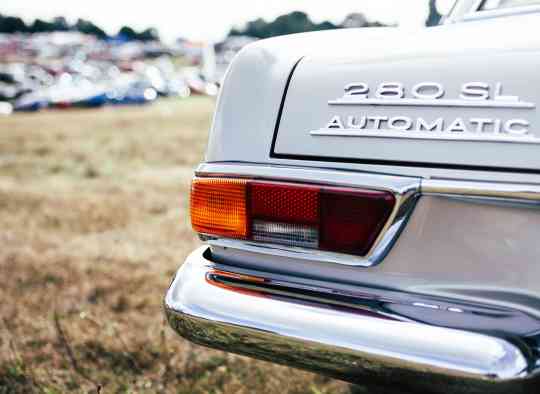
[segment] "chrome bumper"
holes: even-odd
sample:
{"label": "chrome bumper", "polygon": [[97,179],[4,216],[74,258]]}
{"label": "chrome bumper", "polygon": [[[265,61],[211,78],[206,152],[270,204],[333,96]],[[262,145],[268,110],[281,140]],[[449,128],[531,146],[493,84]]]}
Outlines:
{"label": "chrome bumper", "polygon": [[[263,279],[223,271],[204,256],[208,247],[202,247],[190,255],[177,274],[165,297],[165,310],[170,324],[181,336],[201,345],[301,368],[374,388],[399,388],[400,392],[445,393],[532,393],[538,381],[533,372],[536,363],[530,349],[520,342],[458,329],[440,327],[411,321],[397,320],[391,317],[334,303],[326,303],[315,297],[301,299],[274,286],[274,294],[262,290]],[[313,289],[305,288],[305,293],[313,294]],[[245,283],[241,287],[234,283]]]}

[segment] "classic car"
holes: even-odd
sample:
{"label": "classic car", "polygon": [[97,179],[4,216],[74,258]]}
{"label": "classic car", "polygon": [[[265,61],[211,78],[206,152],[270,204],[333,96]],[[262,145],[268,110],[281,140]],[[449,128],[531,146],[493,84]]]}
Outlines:
{"label": "classic car", "polygon": [[187,258],[173,280],[163,302],[170,325],[183,337],[198,344],[308,370],[365,386],[370,393],[535,393],[540,391],[540,240],[540,112],[540,1],[497,0],[493,1],[459,0],[440,26],[412,31],[395,28],[348,29],[283,36],[250,44],[239,53],[228,70],[218,101],[205,159],[196,170],[191,186],[191,224],[205,244]]}

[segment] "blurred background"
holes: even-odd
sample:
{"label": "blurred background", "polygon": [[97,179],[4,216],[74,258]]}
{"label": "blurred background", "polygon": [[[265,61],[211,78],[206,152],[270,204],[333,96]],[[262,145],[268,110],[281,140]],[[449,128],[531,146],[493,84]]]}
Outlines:
{"label": "blurred background", "polygon": [[187,214],[192,170],[203,157],[215,102],[226,68],[240,48],[254,41],[280,35],[317,30],[395,26],[414,30],[436,25],[453,4],[453,0],[406,0],[343,0],[339,2],[237,0],[224,3],[205,0],[183,4],[159,0],[131,3],[96,0],[91,2],[2,0],[0,8],[0,245],[0,393],[61,393],[65,392],[140,393],[363,393],[362,389],[319,376],[192,345],[176,336],[167,326],[161,308],[162,297],[179,264],[199,243],[191,231]]}

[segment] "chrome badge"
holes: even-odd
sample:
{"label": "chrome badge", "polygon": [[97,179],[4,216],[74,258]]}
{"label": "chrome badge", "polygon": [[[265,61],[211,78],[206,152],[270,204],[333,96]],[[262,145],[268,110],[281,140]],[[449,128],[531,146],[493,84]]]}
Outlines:
{"label": "chrome badge", "polygon": [[[311,131],[311,136],[335,136],[443,140],[502,142],[540,143],[540,139],[530,133],[530,123],[527,119],[477,116],[471,117],[459,116],[450,118],[442,115],[430,118],[424,117],[371,115],[366,112],[332,116],[326,126],[318,130]],[[408,91],[401,82],[384,82],[376,87],[372,95],[370,85],[363,83],[353,83],[345,86],[345,93],[342,97],[328,102],[329,106],[402,107],[435,107],[458,108],[499,109],[513,109],[530,110],[536,107],[535,103],[524,101],[517,96],[503,94],[503,83],[468,82],[462,85],[458,98],[445,98],[446,91],[442,84],[434,82],[422,82],[415,85]]]}

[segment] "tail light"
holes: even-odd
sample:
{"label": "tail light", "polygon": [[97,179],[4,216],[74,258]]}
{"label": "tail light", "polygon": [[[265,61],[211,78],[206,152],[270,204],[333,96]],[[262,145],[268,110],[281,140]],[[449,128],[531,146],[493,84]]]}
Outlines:
{"label": "tail light", "polygon": [[191,214],[192,226],[196,232],[206,235],[307,248],[364,256],[368,253],[394,209],[395,199],[391,192],[290,183],[223,178],[195,178],[192,183],[191,204]]}

